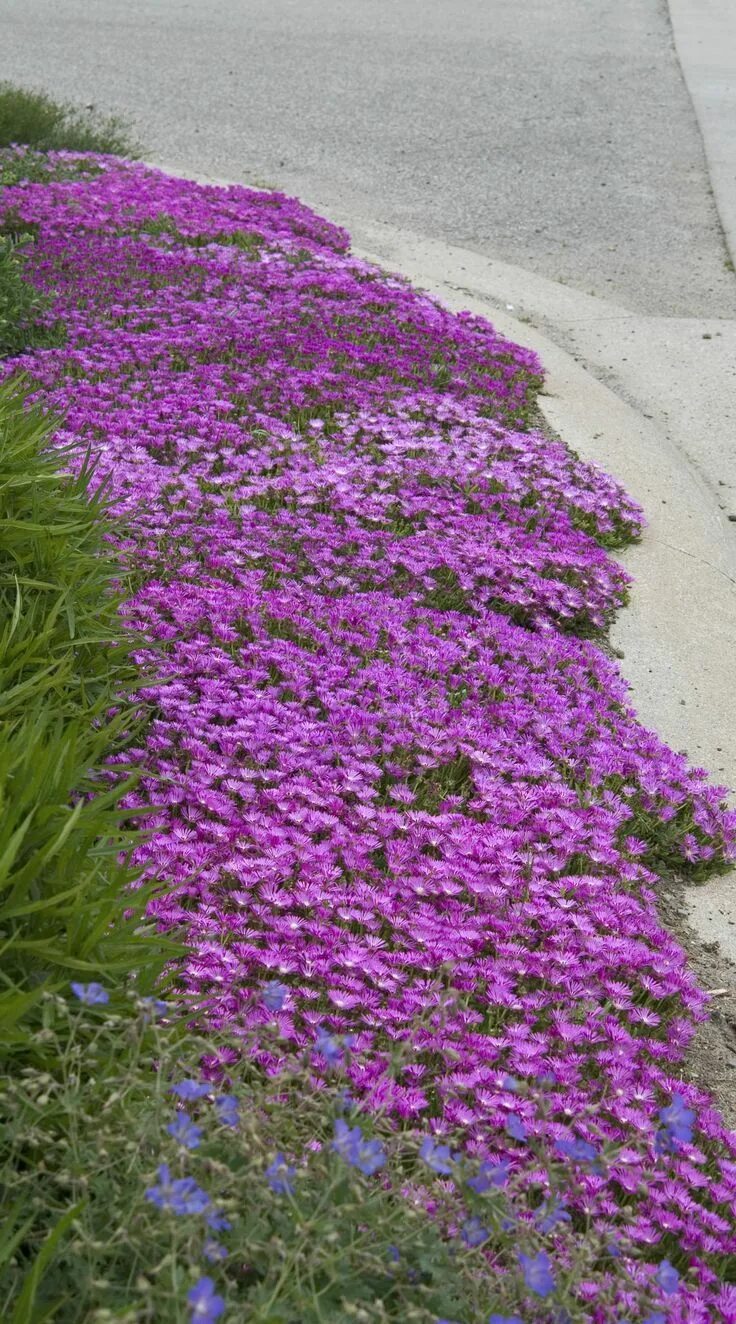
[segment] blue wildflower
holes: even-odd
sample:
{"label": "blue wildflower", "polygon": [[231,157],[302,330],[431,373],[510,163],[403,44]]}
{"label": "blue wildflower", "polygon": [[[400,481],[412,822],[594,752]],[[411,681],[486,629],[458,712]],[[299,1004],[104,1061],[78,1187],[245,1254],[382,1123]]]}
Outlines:
{"label": "blue wildflower", "polygon": [[522,1319],[516,1315],[510,1317],[501,1315],[493,1312],[489,1317],[488,1324],[523,1324]]}
{"label": "blue wildflower", "polygon": [[213,1238],[208,1238],[205,1242],[203,1248],[203,1256],[210,1262],[214,1263],[226,1259],[229,1253],[226,1247],[217,1242]]}
{"label": "blue wildflower", "polygon": [[350,1129],[344,1119],[340,1118],[335,1121],[333,1148],[348,1164],[357,1168],[366,1176],[371,1176],[385,1164],[387,1156],[379,1139],[366,1140],[359,1125]]}
{"label": "blue wildflower", "polygon": [[541,1250],[534,1257],[518,1252],[518,1261],[521,1267],[526,1287],[540,1297],[545,1298],[555,1290],[555,1281],[552,1273],[549,1257]]}
{"label": "blue wildflower", "polygon": [[518,1079],[509,1075],[505,1075],[501,1083],[501,1089],[515,1093],[519,1093],[522,1087],[521,1083]]}
{"label": "blue wildflower", "polygon": [[237,1099],[232,1096],[224,1095],[215,1099],[215,1106],[217,1113],[218,1121],[223,1125],[234,1128],[238,1126],[239,1118],[239,1105]]}
{"label": "blue wildflower", "polygon": [[180,1144],[189,1149],[195,1149],[199,1147],[202,1134],[201,1128],[197,1126],[183,1113],[179,1113],[167,1127],[167,1132]]}
{"label": "blue wildflower", "polygon": [[315,1051],[327,1060],[329,1066],[336,1066],[342,1060],[343,1048],[340,1039],[321,1026],[317,1030],[315,1040]]}
{"label": "blue wildflower", "polygon": [[476,1175],[467,1179],[467,1185],[478,1194],[483,1194],[493,1187],[499,1188],[504,1186],[508,1180],[510,1171],[508,1163],[504,1161],[494,1164],[483,1160]]}
{"label": "blue wildflower", "polygon": [[208,1227],[213,1231],[225,1231],[230,1230],[232,1225],[220,1210],[212,1209],[207,1212],[205,1221]]}
{"label": "blue wildflower", "polygon": [[387,1257],[394,1263],[398,1263],[400,1259],[400,1253],[398,1247],[392,1243],[387,1249]]}
{"label": "blue wildflower", "polygon": [[679,1280],[679,1273],[671,1264],[669,1260],[665,1259],[660,1264],[656,1273],[656,1280],[664,1295],[672,1295],[678,1290]]}
{"label": "blue wildflower", "polygon": [[675,1093],[669,1106],[662,1108],[659,1112],[658,1116],[663,1125],[655,1138],[655,1147],[658,1153],[675,1152],[681,1143],[692,1143],[693,1137],[692,1127],[696,1116],[695,1111],[687,1107],[686,1103],[682,1095]]}
{"label": "blue wildflower", "polygon": [[215,1292],[215,1284],[210,1277],[204,1276],[191,1288],[187,1295],[187,1300],[190,1307],[192,1324],[212,1324],[223,1312],[225,1308],[225,1303],[223,1298]]}
{"label": "blue wildflower", "polygon": [[191,1079],[186,1079],[169,1087],[169,1091],[183,1100],[192,1101],[203,1097],[211,1092],[211,1085]]}
{"label": "blue wildflower", "polygon": [[644,1324],[667,1324],[665,1312],[656,1311],[647,1316],[643,1323]]}
{"label": "blue wildflower", "polygon": [[555,1197],[549,1202],[545,1201],[543,1205],[536,1211],[535,1221],[540,1232],[545,1234],[551,1231],[559,1224],[571,1221],[571,1217],[565,1206],[565,1201]]}
{"label": "blue wildflower", "polygon": [[159,1016],[166,1015],[169,1010],[168,1004],[165,1001],[148,996],[140,999],[140,1005],[144,1012],[147,1020]]}
{"label": "blue wildflower", "polygon": [[517,1113],[511,1113],[507,1116],[505,1125],[507,1133],[513,1138],[521,1142],[526,1141],[528,1137],[528,1133],[522,1118]]}
{"label": "blue wildflower", "polygon": [[71,988],[73,993],[80,1001],[86,1005],[100,1005],[109,1003],[109,994],[100,983],[92,982],[86,985],[78,982],[71,982]]}
{"label": "blue wildflower", "polygon": [[442,1175],[450,1175],[453,1170],[453,1165],[456,1161],[456,1156],[452,1154],[449,1146],[440,1144],[428,1136],[422,1143],[419,1153],[420,1158],[435,1172]]}
{"label": "blue wildflower", "polygon": [[487,1238],[489,1234],[489,1229],[483,1225],[478,1217],[472,1217],[465,1222],[461,1230],[461,1236],[464,1243],[469,1247],[474,1248],[482,1244]]}
{"label": "blue wildflower", "polygon": [[289,991],[286,985],[277,980],[272,980],[267,983],[262,990],[261,1001],[268,1011],[276,1013],[282,1010]]}
{"label": "blue wildflower", "polygon": [[145,1197],[160,1208],[175,1215],[202,1214],[208,1208],[210,1201],[207,1195],[192,1178],[171,1179],[169,1164],[162,1164],[158,1171],[158,1184],[146,1190]]}
{"label": "blue wildflower", "polygon": [[294,1185],[295,1168],[289,1165],[283,1153],[278,1152],[272,1162],[266,1170],[266,1176],[269,1187],[278,1195],[293,1195]]}
{"label": "blue wildflower", "polygon": [[577,1138],[563,1139],[555,1141],[555,1149],[561,1156],[569,1159],[573,1162],[580,1163],[594,1162],[598,1156],[598,1152],[594,1145],[584,1140]]}

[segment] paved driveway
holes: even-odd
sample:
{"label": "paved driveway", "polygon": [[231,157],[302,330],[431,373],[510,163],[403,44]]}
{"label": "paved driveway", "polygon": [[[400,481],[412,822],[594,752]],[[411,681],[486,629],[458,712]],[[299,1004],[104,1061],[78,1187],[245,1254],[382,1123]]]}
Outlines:
{"label": "paved driveway", "polygon": [[130,114],[151,156],[184,169],[276,184],[338,217],[379,220],[484,252],[649,315],[735,315],[736,282],[724,266],[726,255],[708,183],[700,135],[675,54],[665,0],[398,0],[27,0],[0,0],[0,75]]}

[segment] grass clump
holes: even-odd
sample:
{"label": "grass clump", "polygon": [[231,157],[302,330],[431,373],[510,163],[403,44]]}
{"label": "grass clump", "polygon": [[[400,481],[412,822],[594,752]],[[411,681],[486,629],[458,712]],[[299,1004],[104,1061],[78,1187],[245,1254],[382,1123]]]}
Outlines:
{"label": "grass clump", "polygon": [[111,585],[119,569],[106,544],[105,493],[90,490],[91,468],[86,463],[75,478],[61,475],[59,453],[47,449],[54,421],[28,405],[17,383],[0,385],[0,956],[0,1064],[13,1071],[37,1055],[32,1030],[42,995],[75,980],[103,976],[117,984],[135,971],[142,987],[159,973],[164,959],[162,942],[139,931],[146,891],[125,895],[132,876],[124,857],[132,839],[121,802],[136,777],[119,766],[114,779],[106,770],[112,758],[120,764],[139,717],[130,696],[138,676],[118,613],[119,600]]}
{"label": "grass clump", "polygon": [[82,152],[106,153],[129,157],[137,154],[139,149],[124,121],[115,116],[102,116],[92,110],[81,110],[66,102],[58,102],[45,93],[16,86],[4,81],[0,86],[0,149],[17,143],[45,151],[64,150]]}

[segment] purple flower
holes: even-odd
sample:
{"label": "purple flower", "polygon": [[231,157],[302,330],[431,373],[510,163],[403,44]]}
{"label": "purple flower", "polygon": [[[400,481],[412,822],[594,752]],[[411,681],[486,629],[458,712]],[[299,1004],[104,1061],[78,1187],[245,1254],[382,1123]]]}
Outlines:
{"label": "purple flower", "polygon": [[438,1143],[428,1136],[423,1140],[419,1152],[419,1156],[432,1170],[441,1175],[450,1175],[457,1160],[456,1156],[452,1154],[449,1146]]}
{"label": "purple flower", "polygon": [[100,1005],[109,1003],[109,994],[100,983],[94,982],[87,984],[76,982],[71,982],[71,988],[73,993],[80,1001],[86,1005]]}
{"label": "purple flower", "polygon": [[221,1124],[233,1128],[237,1128],[239,1121],[239,1107],[238,1100],[234,1097],[230,1095],[224,1095],[215,1098],[215,1106],[218,1120]]}
{"label": "purple flower", "polygon": [[159,1184],[147,1189],[145,1193],[146,1199],[165,1211],[180,1215],[199,1214],[206,1211],[210,1203],[209,1198],[192,1178],[172,1179],[168,1164],[162,1164],[158,1171]]}
{"label": "purple flower", "polygon": [[273,1192],[279,1195],[292,1195],[294,1190],[295,1167],[289,1165],[283,1153],[278,1152],[266,1171],[266,1178],[269,1186]]}
{"label": "purple flower", "polygon": [[192,1079],[186,1079],[169,1087],[169,1091],[181,1099],[188,1101],[196,1100],[210,1094],[212,1090],[211,1086],[203,1082],[199,1082]]}
{"label": "purple flower", "polygon": [[166,1128],[169,1135],[173,1137],[179,1144],[188,1149],[195,1149],[199,1147],[201,1141],[202,1129],[194,1124],[184,1113],[178,1113],[173,1121]]}
{"label": "purple flower", "polygon": [[528,1138],[528,1132],[522,1118],[517,1113],[509,1113],[506,1118],[505,1126],[508,1134],[513,1138],[520,1142],[525,1142]]}
{"label": "purple flower", "polygon": [[223,1297],[217,1294],[213,1280],[209,1276],[204,1276],[191,1288],[187,1295],[187,1299],[191,1312],[191,1324],[212,1324],[224,1312],[225,1304]]}
{"label": "purple flower", "polygon": [[520,1265],[526,1287],[540,1297],[545,1298],[555,1291],[555,1281],[552,1273],[550,1260],[544,1252],[540,1251],[534,1256],[530,1256],[522,1252],[518,1252],[518,1261]]}
{"label": "purple flower", "polygon": [[334,1125],[334,1138],[332,1147],[346,1163],[357,1168],[366,1176],[371,1176],[386,1164],[386,1154],[379,1140],[366,1140],[360,1127],[349,1128],[347,1124],[342,1118],[338,1118]]}
{"label": "purple flower", "polygon": [[677,1270],[673,1267],[668,1259],[664,1259],[659,1265],[656,1274],[656,1281],[663,1293],[668,1296],[676,1293],[678,1289],[680,1276]]}
{"label": "purple flower", "polygon": [[289,991],[287,986],[277,980],[271,980],[263,988],[261,996],[261,1000],[266,1009],[275,1013],[282,1010]]}
{"label": "purple flower", "polygon": [[477,1193],[482,1194],[494,1187],[499,1188],[504,1186],[508,1181],[510,1170],[509,1162],[504,1161],[493,1163],[484,1160],[480,1165],[477,1175],[467,1178],[467,1185]]}

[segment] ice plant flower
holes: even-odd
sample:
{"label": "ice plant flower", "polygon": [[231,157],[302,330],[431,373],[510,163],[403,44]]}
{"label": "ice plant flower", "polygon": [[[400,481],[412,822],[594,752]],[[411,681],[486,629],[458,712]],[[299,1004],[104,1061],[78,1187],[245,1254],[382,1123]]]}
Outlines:
{"label": "ice plant flower", "polygon": [[75,981],[70,984],[73,993],[80,1001],[86,1005],[100,1005],[109,1003],[109,994],[99,982],[91,982],[87,985]]}
{"label": "ice plant flower", "polygon": [[[56,415],[64,465],[77,473],[89,450],[119,522],[117,547],[132,594],[124,609],[155,716],[135,750],[142,777],[125,806],[148,814],[134,862],[154,888],[150,921],[188,934],[182,980],[214,1020],[248,1034],[276,1017],[284,1053],[312,1054],[315,1071],[339,1067],[366,1112],[378,1105],[398,1127],[435,1107],[440,1135],[464,1133],[478,1164],[522,1160],[504,1119],[521,1098],[546,1091],[534,1121],[535,1148],[582,1167],[591,1219],[610,1239],[636,1193],[636,1218],[626,1226],[636,1257],[655,1274],[652,1249],[663,1226],[685,1247],[692,1269],[675,1293],[682,1315],[724,1312],[719,1266],[736,1252],[736,1141],[703,1088],[678,1084],[689,1042],[707,1007],[680,946],[658,921],[654,894],[663,862],[698,876],[734,857],[736,821],[722,790],[638,722],[617,665],[600,647],[601,633],[625,600],[629,578],[610,552],[640,534],[643,514],[616,482],[529,424],[542,368],[531,351],[507,341],[482,318],[453,312],[350,254],[348,236],[292,198],[173,179],[147,166],[94,157],[87,177],[3,188],[0,213],[34,232],[23,272],[69,329],[65,345],[33,350],[0,365],[0,377],[24,371],[37,400]],[[594,1109],[597,1150],[622,1150],[610,1166],[568,1135]],[[414,1070],[391,1076],[389,1044],[407,1041],[419,1049]],[[707,1169],[681,1152],[696,1134],[709,1155]],[[462,1171],[434,1140],[443,1177]],[[196,1081],[187,1103],[218,1091]],[[359,1062],[346,1051],[355,1035],[365,1048]],[[438,984],[452,997],[438,1016]]]}

